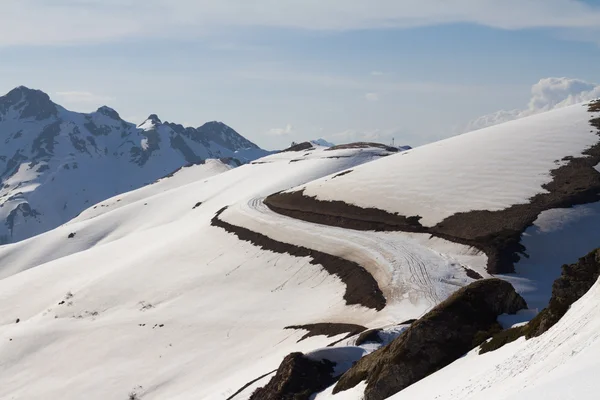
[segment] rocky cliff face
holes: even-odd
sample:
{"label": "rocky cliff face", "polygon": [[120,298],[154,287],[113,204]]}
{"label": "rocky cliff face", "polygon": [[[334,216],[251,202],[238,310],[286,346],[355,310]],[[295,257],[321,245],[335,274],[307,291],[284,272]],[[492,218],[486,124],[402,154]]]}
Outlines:
{"label": "rocky cliff face", "polygon": [[198,128],[185,128],[180,125],[161,121],[158,116],[152,115],[138,126],[123,120],[115,110],[105,106],[89,114],[71,112],[52,102],[48,95],[40,91],[19,87],[0,98],[0,181],[0,244],[22,240],[53,228],[71,219],[84,209],[111,196],[141,187],[188,163],[200,163],[209,158],[226,158],[247,162],[269,154],[223,123],[210,122]]}
{"label": "rocky cliff face", "polygon": [[485,340],[501,328],[497,321],[498,316],[505,313],[513,314],[527,306],[523,298],[517,294],[510,283],[496,278],[478,281],[458,291],[419,320],[390,344],[363,358],[344,374],[334,389],[334,393],[347,390],[366,380],[365,400],[383,400],[451,363]]}

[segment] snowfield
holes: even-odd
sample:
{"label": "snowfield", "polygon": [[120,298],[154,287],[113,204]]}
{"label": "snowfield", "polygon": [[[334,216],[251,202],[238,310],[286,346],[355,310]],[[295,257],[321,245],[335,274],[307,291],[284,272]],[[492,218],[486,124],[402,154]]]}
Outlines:
{"label": "snowfield", "polygon": [[[315,337],[296,343],[303,331],[283,330],[285,326],[322,321],[366,324],[380,318],[376,311],[358,306],[348,307],[342,298],[345,288],[340,280],[301,258],[264,251],[220,229],[209,225],[211,217],[223,206],[270,194],[371,160],[387,153],[379,149],[340,150],[339,154],[317,148],[301,162],[291,162],[306,153],[282,153],[262,159],[265,163],[244,166],[190,183],[181,173],[213,174],[211,164],[183,169],[173,177],[147,187],[104,202],[88,210],[66,225],[22,242],[0,248],[0,334],[0,398],[36,399],[43,398],[74,399],[84,397],[91,399],[124,398],[135,391],[143,399],[225,399],[250,381],[276,368],[284,356],[293,351],[309,351],[345,337]],[[181,185],[170,185],[170,179],[180,180]]]}
{"label": "snowfield", "polygon": [[407,151],[377,162],[366,165],[334,180],[320,179],[292,190],[304,190],[304,194],[322,200],[336,200],[366,208],[372,207],[406,216],[421,216],[421,225],[433,226],[455,213],[477,210],[501,210],[515,204],[526,203],[529,198],[545,191],[541,186],[551,181],[550,171],[564,164],[563,158],[581,156],[584,150],[599,141],[596,132],[590,125],[589,120],[595,114],[589,114],[587,104],[580,104],[461,135]]}
{"label": "snowfield", "polygon": [[[84,210],[74,219],[40,235],[0,247],[0,399],[128,399],[151,400],[176,399],[245,400],[270,381],[285,355],[301,351],[311,360],[334,360],[336,375],[347,371],[358,359],[393,341],[409,327],[409,320],[418,318],[479,275],[488,279],[487,258],[480,250],[422,233],[356,230],[313,223],[275,213],[262,200],[277,192],[303,190],[306,195],[421,217],[430,226],[459,211],[498,210],[527,201],[552,179],[550,171],[565,163],[565,156],[579,156],[599,139],[589,125],[590,113],[582,104],[464,135],[397,154],[375,147],[329,150],[315,142],[311,149],[273,154],[237,168],[216,159],[182,169],[150,185],[109,198]],[[594,377],[600,372],[600,282],[569,310],[566,316],[544,335],[528,341],[518,340],[484,356],[477,349],[390,398],[395,399],[594,399],[597,393]],[[529,310],[498,318],[505,328],[528,320],[548,303],[552,282],[559,276],[561,264],[573,262],[600,244],[600,202],[543,211],[521,237],[528,254],[515,264],[516,273],[499,276],[511,282],[529,303]],[[384,309],[347,303],[345,278],[328,272],[324,265],[311,264],[317,252],[358,264],[373,277],[386,300]],[[359,343],[357,334],[310,335],[309,324],[354,324],[363,329],[379,329],[380,342]],[[308,251],[307,256],[298,256],[256,245],[225,229],[225,225]],[[362,400],[365,383],[333,396],[333,386],[313,395],[316,400]],[[153,120],[140,128],[154,130]]]}

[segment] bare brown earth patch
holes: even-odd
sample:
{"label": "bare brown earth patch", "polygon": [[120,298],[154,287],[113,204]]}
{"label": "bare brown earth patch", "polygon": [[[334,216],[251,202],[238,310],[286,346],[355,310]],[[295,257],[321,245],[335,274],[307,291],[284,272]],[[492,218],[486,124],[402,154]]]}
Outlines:
{"label": "bare brown earth patch", "polygon": [[385,145],[380,143],[366,142],[357,142],[353,143],[346,144],[333,146],[326,149],[325,151],[339,150],[344,149],[372,148],[373,147],[384,149],[391,152],[398,152],[399,150],[398,148]]}
{"label": "bare brown earth patch", "polygon": [[260,388],[255,391],[250,398],[250,400],[309,400],[313,394],[323,390],[331,385],[335,382],[335,378],[333,377],[335,364],[327,360],[317,361],[311,359],[300,353],[290,353],[282,362],[278,369],[276,374],[265,387]]}
{"label": "bare brown earth patch", "polygon": [[[520,243],[522,234],[537,218],[543,211],[556,208],[566,208],[600,201],[600,174],[594,167],[600,163],[600,141],[584,151],[582,156],[565,158],[566,164],[551,171],[552,181],[542,186],[547,192],[532,196],[527,204],[518,204],[499,211],[477,210],[457,213],[448,217],[433,227],[423,227],[419,221],[421,216],[404,216],[373,208],[363,208],[340,201],[324,201],[304,195],[303,191],[288,193],[276,193],[266,198],[265,203],[271,210],[284,215],[311,222],[357,230],[398,231],[425,233],[451,241],[476,248],[485,253],[488,258],[487,270],[492,274],[514,272],[514,265],[526,251],[525,247]],[[591,126],[596,128],[600,135],[600,117],[590,120]],[[589,105],[590,112],[600,109],[600,102],[594,102]]]}
{"label": "bare brown earth patch", "polygon": [[249,242],[262,249],[298,257],[311,257],[310,264],[322,266],[329,273],[338,277],[346,286],[344,298],[348,305],[360,305],[380,311],[386,306],[386,300],[375,279],[363,267],[356,263],[342,258],[310,249],[277,241],[266,236],[238,226],[222,221],[219,217],[228,207],[224,207],[211,219],[211,225],[222,228],[226,231],[235,235],[241,240]]}
{"label": "bare brown earth patch", "polygon": [[347,336],[341,340],[347,339],[360,333],[366,330],[367,328],[363,326],[353,324],[337,323],[318,323],[314,324],[300,325],[286,327],[283,329],[301,330],[305,330],[309,332],[297,341],[300,342],[308,338],[316,336],[323,336],[332,337],[347,333]]}
{"label": "bare brown earth patch", "polygon": [[354,387],[365,380],[367,385],[364,395],[364,400],[382,400],[389,397],[451,363],[484,341],[501,328],[497,321],[498,316],[505,313],[513,314],[527,307],[525,300],[516,292],[510,283],[499,279],[488,279],[475,282],[459,290],[413,324],[397,338],[388,345],[362,358],[342,376],[334,389],[334,394]]}
{"label": "bare brown earth patch", "polygon": [[351,173],[352,172],[354,171],[352,170],[348,170],[337,174],[332,177],[332,179],[334,179],[338,177],[344,176]]}
{"label": "bare brown earth patch", "polygon": [[464,266],[462,268],[464,269],[468,277],[472,279],[477,280],[483,279],[483,276],[477,272],[471,269]]}

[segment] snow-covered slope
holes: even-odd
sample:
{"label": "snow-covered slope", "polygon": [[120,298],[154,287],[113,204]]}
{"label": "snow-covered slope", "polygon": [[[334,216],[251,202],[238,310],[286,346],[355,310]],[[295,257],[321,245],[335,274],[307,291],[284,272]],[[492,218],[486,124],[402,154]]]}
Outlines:
{"label": "snow-covered slope", "polygon": [[[553,180],[551,170],[567,165],[599,141],[588,120],[597,115],[581,105],[557,116],[553,113],[505,126],[504,146],[501,134],[488,130],[394,155],[385,146],[353,145],[329,149],[315,144],[268,156],[234,169],[216,161],[183,169],[147,187],[118,195],[87,208],[71,221],[35,237],[0,248],[0,398],[37,399],[191,399],[246,400],[257,387],[265,386],[286,355],[301,350],[311,358],[335,360],[338,373],[379,346],[370,343],[357,344],[357,333],[366,328],[380,329],[384,345],[406,330],[410,319],[418,318],[461,287],[479,278],[491,276],[486,270],[487,255],[472,247],[417,229],[410,231],[383,229],[387,219],[399,218],[415,208],[433,223],[446,214],[477,207],[507,207],[545,190],[541,185]],[[578,362],[596,372],[594,323],[598,286],[572,309],[566,321],[581,337],[568,337],[569,326],[563,321],[537,340],[515,343],[481,357],[471,354],[399,394],[412,393],[411,398],[458,398],[503,393],[505,382],[515,382],[515,395],[530,381],[533,389],[543,388],[543,372],[563,383]],[[598,203],[581,201],[573,208],[535,209],[522,241],[531,257],[516,264],[516,273],[502,276],[515,284],[534,310],[500,320],[506,326],[530,318],[547,300],[546,294],[559,266],[597,239]],[[337,226],[332,222],[355,221],[352,214],[334,215],[325,225],[278,213],[264,199],[277,193],[299,193],[301,187],[312,196],[367,207],[386,207],[378,231]],[[316,399],[362,399],[363,384],[333,397],[332,387],[317,395]],[[161,131],[154,116],[139,128],[142,132]],[[423,189],[422,205],[403,194],[402,182],[412,194]],[[438,179],[441,199],[425,200],[435,195],[426,179]],[[492,201],[491,185],[506,189],[507,197]],[[572,240],[575,250],[561,245],[569,235],[586,237]],[[464,147],[473,149],[457,157],[450,152]],[[434,155],[447,160],[445,171],[437,159],[428,160]],[[521,174],[522,183],[505,173]],[[453,189],[462,186],[464,201]],[[151,135],[142,146],[152,149]],[[517,143],[529,146],[528,153],[518,148]],[[595,195],[596,186],[582,188]],[[471,153],[476,161],[461,160]],[[568,133],[553,130],[560,124]],[[436,178],[430,167],[445,176]],[[586,153],[588,162],[598,155]],[[487,158],[474,153],[487,151]]]}
{"label": "snow-covered slope", "polygon": [[[533,309],[543,308],[548,301],[552,282],[558,276],[561,263],[571,262],[597,245],[600,237],[594,227],[597,222],[600,181],[597,165],[600,161],[598,126],[600,112],[588,102],[462,135],[427,145],[355,168],[333,179],[323,178],[274,196],[269,203],[297,217],[347,227],[357,220],[388,224],[386,229],[425,233],[474,247],[487,255],[487,270],[493,273],[518,273],[506,276],[525,296]],[[348,220],[324,218],[332,216],[342,216]]]}
{"label": "snow-covered slope", "polygon": [[138,127],[123,120],[115,110],[104,106],[89,114],[71,112],[53,103],[45,93],[19,86],[0,99],[0,137],[3,141],[0,151],[0,243],[16,242],[49,230],[71,219],[84,209],[108,197],[146,185],[186,164],[202,162],[209,158],[229,158],[247,162],[268,154],[222,123],[210,122],[198,128],[185,128],[180,125],[161,122],[157,115],[152,115]]}
{"label": "snow-covered slope", "polygon": [[304,194],[322,200],[336,200],[366,208],[372,207],[407,216],[422,216],[420,222],[425,226],[432,226],[457,213],[475,210],[501,210],[516,204],[525,203],[536,194],[546,192],[542,186],[552,180],[550,171],[566,163],[569,157],[580,157],[585,150],[599,141],[596,130],[591,128],[589,121],[593,114],[589,113],[585,103],[461,135],[414,149],[355,169],[350,173],[333,180],[317,180],[294,190],[304,190]]}
{"label": "snow-covered slope", "polygon": [[510,399],[547,400],[594,399],[598,397],[598,385],[597,378],[600,373],[600,305],[600,281],[581,299],[575,303],[561,321],[542,336],[528,341],[521,339],[494,352],[479,356],[476,350],[442,370],[421,381],[392,397],[393,400],[420,399],[458,400],[463,399],[483,399],[506,400]]}
{"label": "snow-covered slope", "polygon": [[0,247],[0,269],[4,278],[0,282],[0,373],[0,398],[34,399],[38,398],[89,399],[125,398],[134,391],[143,399],[208,398],[225,399],[247,382],[275,368],[287,352],[322,347],[336,338],[317,337],[296,343],[304,332],[282,329],[286,326],[320,321],[368,322],[383,319],[378,311],[358,306],[347,307],[343,299],[345,284],[316,265],[307,264],[307,257],[299,257],[263,250],[209,223],[220,208],[264,196],[389,154],[378,148],[327,152],[322,149],[299,153],[280,153],[208,178],[181,181],[167,188],[169,181],[189,172],[200,174],[208,165],[191,167],[154,185],[100,203],[64,226],[21,242]]}

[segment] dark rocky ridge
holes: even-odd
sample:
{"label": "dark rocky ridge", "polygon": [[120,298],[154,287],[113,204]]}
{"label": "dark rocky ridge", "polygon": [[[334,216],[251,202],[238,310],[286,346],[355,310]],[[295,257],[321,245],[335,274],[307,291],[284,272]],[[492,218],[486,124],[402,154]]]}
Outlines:
{"label": "dark rocky ridge", "polygon": [[345,149],[367,148],[374,147],[383,149],[390,152],[395,152],[393,153],[399,152],[399,149],[395,147],[385,145],[380,143],[368,142],[355,142],[353,143],[344,144],[340,145],[337,145],[327,148],[326,151]]}
{"label": "dark rocky ridge", "polygon": [[[565,208],[600,201],[600,174],[594,167],[600,163],[600,141],[583,152],[583,156],[565,159],[566,164],[550,172],[554,180],[543,186],[547,193],[541,193],[531,198],[527,204],[518,204],[499,211],[476,210],[454,214],[431,228],[420,225],[420,216],[404,216],[373,208],[363,208],[340,201],[323,201],[304,195],[303,191],[288,193],[277,193],[266,198],[265,203],[270,209],[281,214],[306,221],[358,230],[401,231],[427,233],[451,241],[477,248],[488,256],[487,270],[493,274],[514,272],[514,264],[526,250],[520,242],[522,233],[533,224],[541,212],[555,208]],[[589,123],[600,132],[600,118],[592,118]],[[596,112],[600,107],[600,102],[592,102],[589,106],[589,112]]]}
{"label": "dark rocky ridge", "polygon": [[286,327],[283,329],[304,330],[309,332],[297,341],[299,342],[311,337],[318,336],[322,336],[333,337],[345,333],[349,333],[343,340],[356,335],[366,330],[367,328],[363,326],[353,324],[335,323],[318,323],[314,324],[300,325]]}
{"label": "dark rocky ridge", "polygon": [[544,309],[526,325],[506,330],[497,334],[489,342],[482,344],[480,354],[495,350],[519,338],[524,336],[528,339],[539,336],[546,332],[560,320],[567,312],[571,306],[588,292],[600,277],[600,249],[596,249],[587,255],[579,259],[577,263],[562,266],[561,276],[553,283],[552,294],[548,307]]}
{"label": "dark rocky ridge", "polygon": [[380,311],[386,306],[386,300],[375,279],[361,266],[353,262],[328,254],[302,247],[280,242],[245,228],[236,226],[223,221],[218,217],[228,208],[225,207],[218,211],[211,221],[211,225],[222,228],[226,231],[235,235],[241,240],[247,241],[260,248],[282,254],[287,254],[298,257],[311,257],[311,264],[321,266],[329,273],[338,277],[346,286],[344,298],[348,305],[360,305]]}
{"label": "dark rocky ridge", "polygon": [[308,142],[304,142],[297,144],[290,146],[290,147],[283,150],[280,152],[297,152],[301,151],[314,150],[314,147],[312,143]]}
{"label": "dark rocky ridge", "polygon": [[336,381],[333,376],[335,364],[327,360],[319,361],[312,360],[300,353],[290,353],[283,361],[279,367],[276,374],[265,387],[257,389],[251,396],[249,400],[309,400],[313,394],[323,390],[331,385]]}
{"label": "dark rocky ridge", "polygon": [[39,121],[58,115],[58,107],[52,102],[47,94],[41,91],[31,89],[21,86],[12,90],[6,95],[0,98],[0,121],[2,121],[2,114],[5,114],[11,107],[19,112],[19,117],[23,119],[32,118]]}
{"label": "dark rocky ridge", "polygon": [[505,313],[513,314],[528,307],[522,297],[516,293],[511,284],[499,279],[489,279],[475,282],[461,289],[413,324],[390,344],[362,358],[341,377],[334,389],[334,394],[354,387],[362,381],[367,382],[364,400],[383,400],[451,363],[478,345],[501,328],[497,321],[498,316]]}

